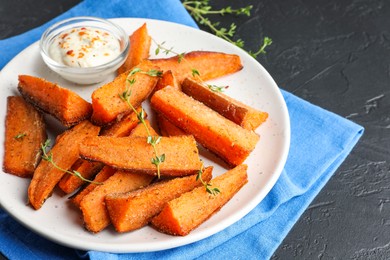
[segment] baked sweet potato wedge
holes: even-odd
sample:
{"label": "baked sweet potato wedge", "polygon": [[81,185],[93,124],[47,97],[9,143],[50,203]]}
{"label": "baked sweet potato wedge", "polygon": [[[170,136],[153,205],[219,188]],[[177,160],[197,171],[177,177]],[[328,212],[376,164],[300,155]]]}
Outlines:
{"label": "baked sweet potato wedge", "polygon": [[64,126],[69,127],[74,125],[90,117],[92,112],[92,107],[90,103],[86,101],[77,94],[69,89],[63,88],[56,84],[37,77],[26,75],[19,75],[19,79],[18,90],[24,98],[34,106],[58,119]]}
{"label": "baked sweet potato wedge", "polygon": [[[147,138],[143,137],[120,137],[122,138],[100,136],[87,138],[80,144],[80,155],[84,158],[89,160],[100,161],[112,167],[119,169],[128,170],[133,172],[156,175],[156,166],[152,163],[152,159],[156,157],[152,146],[147,143]],[[195,174],[200,168],[202,164],[200,160],[198,151],[195,140],[192,136],[167,137],[161,137],[160,141],[157,145],[158,156],[165,154],[165,160],[160,165],[160,172],[161,176],[181,176]]]}
{"label": "baked sweet potato wedge", "polygon": [[146,23],[145,23],[135,31],[129,37],[130,45],[130,49],[126,60],[122,66],[118,70],[118,74],[121,74],[129,70],[140,63],[140,62],[149,57],[149,53],[151,44],[151,38],[148,32]]}
{"label": "baked sweet potato wedge", "polygon": [[261,111],[255,109],[243,103],[220,92],[212,91],[209,87],[204,84],[189,78],[185,78],[182,83],[182,91],[188,95],[199,101],[203,103],[228,119],[245,128],[250,130],[254,130],[262,124],[268,117],[268,113]]}
{"label": "baked sweet potato wedge", "polygon": [[188,234],[222,208],[247,182],[247,165],[239,165],[231,170],[211,180],[210,184],[214,187],[218,187],[221,192],[213,196],[205,190],[204,187],[198,187],[189,192],[183,194],[179,197],[170,201],[165,205],[160,213],[151,220],[151,224],[158,230],[167,234],[183,236]]}
{"label": "baked sweet potato wedge", "polygon": [[[87,120],[86,120],[64,132],[49,152],[51,155],[53,162],[59,167],[68,170],[79,158],[79,145],[86,136],[95,136],[99,133],[100,129],[99,127],[92,124]],[[28,196],[31,206],[35,209],[41,208],[44,202],[51,194],[55,186],[66,173],[54,166],[54,164],[46,160],[41,160],[41,161],[35,171],[32,179],[28,188]]]}
{"label": "baked sweet potato wedge", "polygon": [[[149,75],[144,72],[157,71],[160,69],[147,60],[145,60],[132,69],[133,72],[138,71],[129,77],[129,72],[123,73],[116,77],[113,81],[106,84],[95,90],[92,94],[92,103],[93,111],[91,119],[94,124],[101,125],[106,125],[112,122],[119,117],[129,114],[132,110],[127,103],[119,97],[127,90],[130,90],[131,94],[129,100],[133,107],[137,108],[152,92],[158,80],[158,77]],[[133,85],[129,84],[129,80],[133,82]]]}
{"label": "baked sweet potato wedge", "polygon": [[151,182],[154,177],[150,175],[139,174],[121,171],[117,171],[102,184],[97,186],[90,192],[84,196],[80,203],[80,208],[82,212],[85,226],[88,230],[95,233],[100,231],[106,227],[110,224],[110,219],[107,210],[105,206],[104,199],[106,195],[115,192],[126,192],[140,188],[147,185]]}
{"label": "baked sweet potato wedge", "polygon": [[151,125],[149,120],[145,119],[144,121],[145,121],[146,126],[148,129],[149,133],[148,133],[144,125],[140,123],[132,130],[129,136],[130,137],[144,137],[146,141],[146,139],[148,135],[150,133],[153,136],[158,136],[158,134]]}
{"label": "baked sweet potato wedge", "polygon": [[164,116],[170,121],[188,134],[192,134],[201,145],[218,155],[230,165],[235,166],[240,164],[248,157],[250,153],[255,147],[260,138],[255,132],[245,129],[222,116],[202,103],[173,88],[168,86],[163,89],[156,92],[151,99],[151,105],[156,111]]}
{"label": "baked sweet potato wedge", "polygon": [[174,136],[187,135],[185,132],[175,125],[168,120],[162,115],[159,113],[157,113],[156,118],[159,129],[160,132],[162,136]]}
{"label": "baked sweet potato wedge", "polygon": [[32,106],[19,96],[9,96],[7,99],[7,108],[5,124],[5,132],[4,153],[3,170],[8,173],[21,177],[32,177],[34,171],[39,162],[41,153],[41,146],[45,141],[47,137],[45,127],[45,123],[42,115]]}
{"label": "baked sweet potato wedge", "polygon": [[[81,160],[81,164],[76,166],[72,166],[72,170],[78,172],[82,177],[86,179],[90,179],[94,177],[104,166],[105,165],[99,162],[93,162],[81,159],[78,160]],[[58,184],[58,186],[63,192],[67,194],[71,193],[75,191],[79,188],[85,183],[82,179],[77,176],[69,174],[65,174],[61,179]]]}
{"label": "baked sweet potato wedge", "polygon": [[[126,193],[115,193],[107,195],[105,199],[107,209],[112,223],[117,232],[126,232],[138,229],[148,224],[152,217],[158,214],[162,209],[165,203],[179,196],[185,192],[187,192],[203,184],[193,175],[189,176],[171,179],[158,182],[141,189]],[[207,182],[212,178],[212,167],[208,167],[203,172],[202,176],[204,181]]]}
{"label": "baked sweet potato wedge", "polygon": [[70,198],[71,202],[77,207],[81,206],[80,205],[81,200],[98,186],[105,181],[110,177],[115,174],[117,170],[113,168],[108,166],[104,166],[102,170],[97,174],[93,180],[93,183],[91,183],[87,184],[84,188],[75,194],[71,197]]}
{"label": "baked sweet potato wedge", "polygon": [[171,70],[166,70],[168,71],[164,71],[162,75],[159,79],[154,90],[155,91],[159,90],[167,86],[170,86],[175,88],[179,90],[181,90],[180,84]]}
{"label": "baked sweet potato wedge", "polygon": [[[119,121],[107,128],[101,131],[101,136],[112,136],[119,137],[128,136],[132,130],[138,126],[139,122],[136,113],[130,113]],[[79,165],[72,166],[81,176],[87,179],[91,178],[96,174],[103,168],[104,164],[100,162],[92,162],[87,160],[79,159]],[[59,188],[66,193],[72,193],[77,189],[81,187],[84,182],[82,179],[74,175],[64,175],[58,184]],[[138,111],[139,112],[141,108],[139,108]],[[146,113],[143,114],[146,116]]]}
{"label": "baked sweet potato wedge", "polygon": [[[96,176],[94,180],[94,182],[103,182],[107,179],[113,175],[114,175],[117,170],[107,165],[103,167],[103,168]],[[87,185],[83,190],[79,192],[73,197],[72,196],[72,201],[74,205],[79,206],[80,203],[83,197],[94,189],[97,185],[93,183]],[[130,136],[134,136],[147,137],[148,133],[145,128],[143,124],[139,124],[131,131]],[[148,128],[151,135],[158,135],[150,125],[149,121],[145,118],[145,122]],[[119,182],[118,186],[121,185]],[[120,133],[123,131],[119,131]]]}
{"label": "baked sweet potato wedge", "polygon": [[[102,130],[100,135],[104,136],[108,136],[121,137],[128,136],[139,123],[139,120],[136,113],[132,112],[131,113],[125,116],[118,121],[111,125],[103,129]],[[143,107],[139,107],[138,109],[137,107],[137,113],[139,114],[142,108]],[[147,114],[144,110],[143,114],[145,119],[147,116]]]}
{"label": "baked sweet potato wedge", "polygon": [[[113,167],[105,166],[100,174],[99,173],[96,179],[100,181],[107,177],[108,177],[101,186],[91,184],[87,186],[88,190],[79,194],[74,200],[74,204],[78,203],[83,215],[84,222],[87,229],[93,232],[98,232],[110,224],[110,220],[104,202],[104,196],[113,192],[126,192],[148,185],[155,177],[151,175],[146,175],[120,171],[116,171],[112,172]],[[141,136],[145,138],[148,134],[143,124],[139,124],[130,134],[132,136]],[[144,120],[149,128],[149,133],[153,135],[157,135],[151,127],[148,121]]]}
{"label": "baked sweet potato wedge", "polygon": [[240,57],[234,54],[228,54],[219,52],[203,51],[194,51],[183,54],[183,56],[174,56],[169,58],[151,59],[152,63],[159,67],[163,71],[171,70],[179,83],[181,83],[186,77],[193,77],[193,69],[196,69],[199,73],[200,78],[205,81],[227,75],[238,71],[243,68]]}
{"label": "baked sweet potato wedge", "polygon": [[[185,135],[185,131],[182,131],[167,120],[166,119],[166,118],[161,115],[157,114],[156,119],[160,132],[162,136],[168,136]],[[170,86],[176,89],[181,90],[181,87],[179,83],[171,70],[167,70],[169,71],[165,71],[159,79],[153,92],[154,95],[154,92],[166,87],[166,86]]]}

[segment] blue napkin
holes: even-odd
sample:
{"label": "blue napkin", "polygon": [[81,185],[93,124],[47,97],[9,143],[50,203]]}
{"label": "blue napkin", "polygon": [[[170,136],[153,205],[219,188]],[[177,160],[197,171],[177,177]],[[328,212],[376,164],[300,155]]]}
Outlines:
{"label": "blue napkin", "polygon": [[[243,258],[254,259],[269,259],[276,249],[303,212],[351,151],[363,133],[362,127],[348,120],[311,104],[289,93],[282,90],[289,112],[291,123],[291,145],[288,159],[280,178],[270,192],[260,204],[241,220],[224,230],[206,239],[182,247],[156,252],[128,254],[115,254],[93,251],[85,252],[68,248],[49,241],[39,236],[25,228],[0,209],[0,252],[10,259],[75,259],[79,258],[102,259],[152,259],[156,258],[187,259],[196,258],[239,259]],[[44,29],[54,22],[71,16],[92,15],[106,18],[121,17],[135,17],[152,18],[171,21],[197,27],[194,22],[178,0],[150,0],[146,1],[126,0],[102,0],[98,1],[86,0],[62,15],[47,24],[21,35],[0,41],[0,69],[20,51],[39,38]]]}

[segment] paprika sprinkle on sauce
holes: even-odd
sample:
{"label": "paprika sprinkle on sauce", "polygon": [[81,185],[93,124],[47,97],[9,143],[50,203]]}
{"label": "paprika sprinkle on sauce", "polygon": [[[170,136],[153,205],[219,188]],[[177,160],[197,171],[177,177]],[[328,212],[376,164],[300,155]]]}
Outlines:
{"label": "paprika sprinkle on sauce", "polygon": [[120,41],[108,32],[101,29],[89,27],[77,27],[64,32],[57,36],[49,48],[49,54],[52,59],[62,64],[73,67],[92,67],[104,64],[116,58],[120,53]]}

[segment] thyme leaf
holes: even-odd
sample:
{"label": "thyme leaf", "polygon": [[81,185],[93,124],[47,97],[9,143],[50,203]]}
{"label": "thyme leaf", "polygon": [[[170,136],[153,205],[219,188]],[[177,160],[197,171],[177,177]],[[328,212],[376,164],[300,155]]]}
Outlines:
{"label": "thyme leaf", "polygon": [[161,163],[165,161],[165,154],[161,154],[160,156],[157,156],[151,159],[152,164],[156,165],[156,167]]}
{"label": "thyme leaf", "polygon": [[227,86],[220,86],[212,85],[208,84],[208,86],[207,84],[208,88],[214,92],[222,92],[229,87]]}
{"label": "thyme leaf", "polygon": [[142,70],[141,69],[136,67],[134,68],[129,72],[128,77],[132,76],[138,72]]}
{"label": "thyme leaf", "polygon": [[150,76],[155,77],[161,77],[162,73],[162,71],[160,70],[152,69],[146,72],[142,72],[140,73],[144,73]]}
{"label": "thyme leaf", "polygon": [[182,63],[180,62],[184,59],[185,55],[185,52],[178,54],[178,63]]}
{"label": "thyme leaf", "polygon": [[138,73],[140,73],[148,75],[154,77],[161,77],[162,73],[162,71],[154,69],[151,69],[147,71],[143,71],[141,68],[135,67],[129,73],[126,80],[128,83],[133,84],[135,83],[135,79],[130,77]]}
{"label": "thyme leaf", "polygon": [[14,139],[19,140],[21,140],[26,136],[28,135],[25,133],[20,133],[18,134],[15,136],[14,135]]}
{"label": "thyme leaf", "polygon": [[127,79],[127,82],[131,85],[133,85],[136,81],[134,78],[132,79]]}
{"label": "thyme leaf", "polygon": [[192,75],[193,77],[200,76],[200,74],[198,70],[196,69],[192,69]]}

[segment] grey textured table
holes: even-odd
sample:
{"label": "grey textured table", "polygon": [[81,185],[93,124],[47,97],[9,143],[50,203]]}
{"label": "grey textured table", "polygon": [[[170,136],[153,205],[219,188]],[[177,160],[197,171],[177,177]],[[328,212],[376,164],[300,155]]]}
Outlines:
{"label": "grey textured table", "polygon": [[[232,16],[216,17],[226,26],[234,21],[238,26],[236,37],[245,40],[247,49],[255,50],[263,36],[270,36],[274,43],[268,50],[267,55],[259,57],[258,61],[268,70],[280,87],[310,102],[365,126],[365,134],[356,147],[302,216],[274,254],[273,259],[386,259],[390,259],[390,87],[390,1],[372,0],[293,0],[289,1],[277,0],[252,0],[230,2],[235,7],[252,4],[254,6],[251,17],[236,17]],[[79,0],[62,1],[58,0],[45,1],[41,0],[1,0],[0,5],[0,38],[6,38],[36,27],[76,4]],[[217,7],[225,6],[228,1],[216,0],[211,3]]]}

